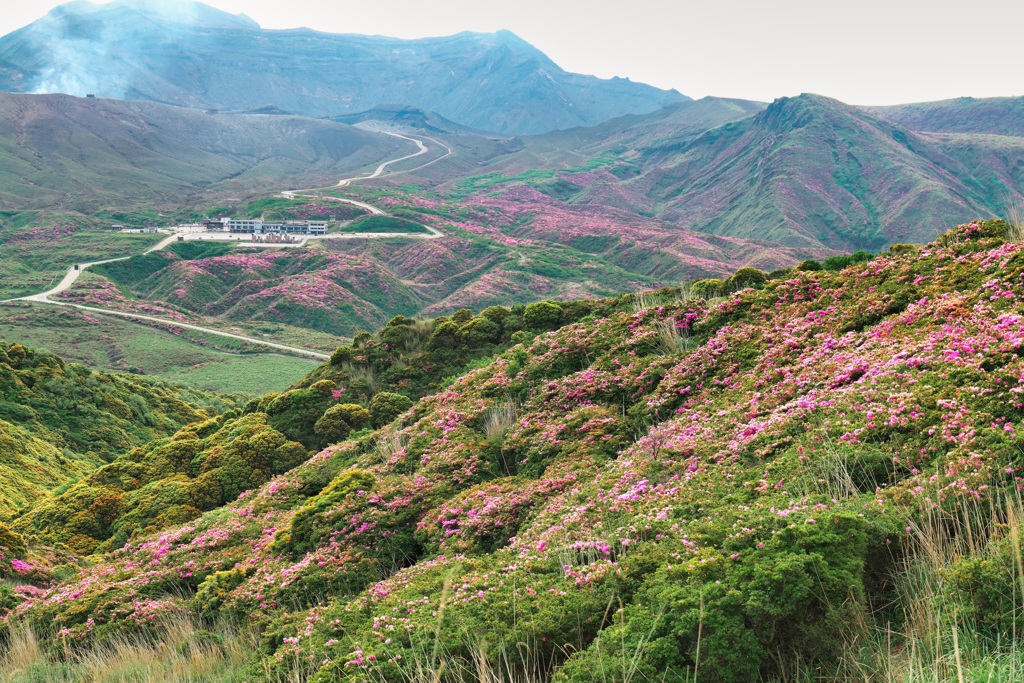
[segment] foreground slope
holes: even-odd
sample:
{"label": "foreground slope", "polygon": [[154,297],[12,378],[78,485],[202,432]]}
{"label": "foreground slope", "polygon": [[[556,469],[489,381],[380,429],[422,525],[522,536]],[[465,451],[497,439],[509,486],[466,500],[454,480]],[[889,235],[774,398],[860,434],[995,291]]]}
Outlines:
{"label": "foreground slope", "polygon": [[[261,648],[251,652],[247,680],[409,680],[443,670],[471,680],[485,669],[562,680],[653,678],[752,681],[800,670],[885,675],[886,661],[870,659],[874,623],[886,625],[890,656],[914,608],[939,603],[937,629],[1005,640],[1014,619],[1013,586],[1012,522],[971,527],[976,554],[953,555],[926,597],[895,581],[929,520],[955,535],[982,509],[998,521],[1002,492],[1019,485],[1022,463],[1017,443],[1024,375],[1024,319],[1016,291],[1024,274],[1024,245],[1003,241],[1009,226],[991,222],[963,225],[924,248],[901,248],[839,273],[804,270],[715,301],[691,300],[670,289],[641,299],[596,302],[581,321],[529,339],[412,407],[384,429],[331,446],[296,469],[185,526],[136,541],[46,592],[26,588],[8,621],[52,633],[55,652],[85,647],[123,630],[160,631],[160,617],[190,612],[210,624],[229,619],[257,633]],[[941,673],[944,649],[931,664]],[[535,307],[535,318],[559,324]],[[333,380],[322,389],[349,389]]]}
{"label": "foreground slope", "polygon": [[264,30],[247,18],[229,15],[199,3],[182,3],[169,13],[159,3],[122,1],[101,5],[77,1],[59,7],[37,22],[0,39],[0,88],[18,92],[59,92],[161,102],[193,107],[246,110],[268,106],[311,117],[357,113],[383,104],[396,103],[434,111],[462,125],[508,134],[525,134],[596,123],[623,114],[649,112],[685,96],[619,78],[608,80],[565,72],[544,54],[507,30],[489,34],[466,32],[447,37],[402,40],[380,36],[338,35],[305,29]]}

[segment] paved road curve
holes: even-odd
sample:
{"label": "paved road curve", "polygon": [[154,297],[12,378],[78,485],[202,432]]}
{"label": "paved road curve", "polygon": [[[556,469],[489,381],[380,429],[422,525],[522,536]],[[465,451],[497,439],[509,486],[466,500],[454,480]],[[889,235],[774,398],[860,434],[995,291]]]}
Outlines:
{"label": "paved road curve", "polygon": [[[64,277],[55,287],[43,292],[0,302],[26,301],[72,308],[95,313],[116,316],[132,320],[158,323],[243,341],[281,351],[328,361],[331,356],[313,350],[279,344],[259,339],[165,319],[133,313],[54,300],[49,298],[70,288],[85,270],[92,266],[126,260],[132,257],[120,257],[70,266]],[[378,239],[392,237],[401,237],[417,239],[437,239],[445,235],[431,226],[424,226],[430,233],[426,235],[413,235],[406,233],[361,233],[335,234],[314,238],[307,238],[294,245],[249,243],[245,246],[267,247],[304,246],[309,239]],[[340,180],[335,187],[345,186],[354,181],[379,177],[389,165],[426,154],[430,149],[420,140],[395,133],[386,132],[386,134],[415,142],[419,150],[415,153],[387,161],[379,165],[372,174]],[[324,197],[324,199],[352,204],[365,209],[375,215],[388,215],[382,210],[366,202],[334,197]],[[167,237],[142,253],[146,254],[163,249],[178,240],[177,234]],[[412,170],[417,170],[445,158],[453,153],[449,147],[431,138],[426,138],[447,149],[446,154]],[[296,190],[281,192],[286,198],[294,199],[296,195],[314,190]]]}

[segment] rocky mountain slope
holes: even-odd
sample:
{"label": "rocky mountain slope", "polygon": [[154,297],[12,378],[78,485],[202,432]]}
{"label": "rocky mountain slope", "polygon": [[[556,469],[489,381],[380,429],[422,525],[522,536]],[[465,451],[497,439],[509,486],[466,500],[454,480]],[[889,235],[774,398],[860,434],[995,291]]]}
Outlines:
{"label": "rocky mountain slope", "polygon": [[[66,580],[46,583],[60,559],[32,549],[33,525],[18,526],[27,541],[6,571],[43,587],[9,591],[8,627],[30,625],[48,635],[54,653],[86,651],[130,629],[144,640],[189,616],[221,633],[201,636],[229,652],[230,629],[243,623],[258,646],[244,648],[246,680],[407,680],[439,670],[466,681],[492,670],[517,679],[573,681],[633,677],[749,681],[785,676],[791,668],[884,678],[908,660],[941,678],[988,670],[1016,619],[1014,552],[1019,559],[1019,487],[1022,465],[1016,430],[1022,414],[1024,323],[1015,291],[1024,275],[1024,251],[1007,224],[995,221],[962,225],[922,248],[902,247],[839,272],[803,268],[766,281],[734,277],[740,289],[717,299],[694,298],[679,290],[561,306],[546,304],[442,321],[431,329],[398,319],[377,337],[359,337],[305,386],[250,404],[242,418],[225,417],[184,431],[153,453],[150,467],[184,464],[206,436],[264,420],[296,435],[338,441],[294,469],[185,525],[137,537]],[[441,352],[478,336],[500,340],[505,322],[522,326],[493,360],[379,422],[354,394],[377,357],[414,379],[416,344]]]}
{"label": "rocky mountain slope", "polygon": [[180,3],[170,12],[157,4],[125,0],[97,6],[81,0],[57,8],[42,19],[0,39],[0,89],[18,92],[58,92],[160,102],[191,107],[244,110],[268,106],[301,115],[330,116],[360,112],[383,104],[400,103],[436,112],[462,125],[508,134],[523,134],[597,123],[622,114],[648,112],[686,97],[624,79],[607,80],[565,72],[538,50],[507,30],[491,34],[465,33],[439,38],[402,40],[377,36],[337,35],[308,30],[263,30],[246,18],[229,15],[199,3]]}

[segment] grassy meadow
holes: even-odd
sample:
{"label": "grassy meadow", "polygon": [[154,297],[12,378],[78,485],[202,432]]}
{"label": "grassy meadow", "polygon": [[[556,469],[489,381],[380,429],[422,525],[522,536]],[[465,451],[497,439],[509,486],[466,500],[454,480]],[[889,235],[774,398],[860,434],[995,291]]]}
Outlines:
{"label": "grassy meadow", "polygon": [[235,340],[192,332],[187,337],[108,316],[88,314],[83,311],[26,305],[0,307],[0,328],[4,336],[30,346],[47,349],[69,360],[103,370],[131,371],[205,390],[254,395],[281,390],[300,379],[317,365],[313,362],[294,357],[253,351],[258,347]]}

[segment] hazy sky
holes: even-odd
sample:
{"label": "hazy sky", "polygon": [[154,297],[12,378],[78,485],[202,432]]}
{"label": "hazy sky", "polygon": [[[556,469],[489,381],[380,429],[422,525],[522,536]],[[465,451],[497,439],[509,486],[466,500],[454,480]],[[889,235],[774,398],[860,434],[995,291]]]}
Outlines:
{"label": "hazy sky", "polygon": [[[620,76],[679,91],[692,97],[718,95],[767,101],[808,91],[828,95],[852,104],[885,104],[973,96],[1024,95],[1024,51],[1019,33],[1024,25],[1024,0],[618,0],[326,0],[211,0],[207,3],[233,13],[243,12],[267,28],[308,27],[330,32],[381,34],[406,38],[508,28],[536,46],[567,70],[606,77]],[[0,35],[37,19],[60,2],[53,0],[5,0],[0,17]]]}

